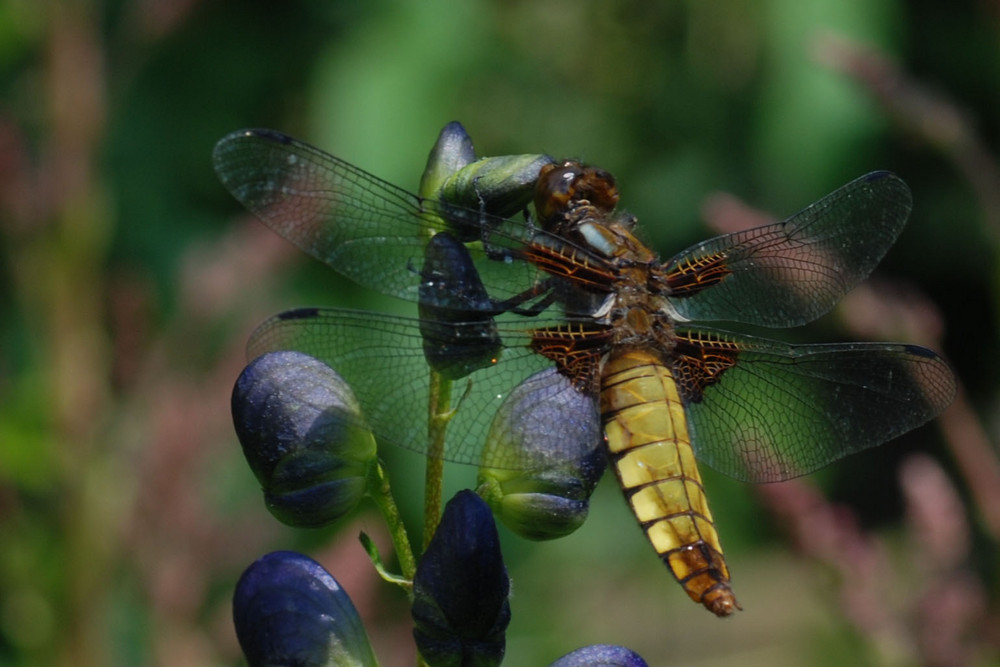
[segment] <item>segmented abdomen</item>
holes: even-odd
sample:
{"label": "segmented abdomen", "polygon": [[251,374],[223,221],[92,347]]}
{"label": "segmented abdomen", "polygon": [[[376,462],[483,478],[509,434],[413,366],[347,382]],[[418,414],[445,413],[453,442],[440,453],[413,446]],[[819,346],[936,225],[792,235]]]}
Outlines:
{"label": "segmented abdomen", "polygon": [[682,403],[671,372],[652,354],[639,350],[631,350],[612,357],[603,368],[600,399],[602,418],[614,469],[630,505],[656,551],[691,598],[719,616],[727,616],[740,607],[732,592],[728,571],[692,450]]}

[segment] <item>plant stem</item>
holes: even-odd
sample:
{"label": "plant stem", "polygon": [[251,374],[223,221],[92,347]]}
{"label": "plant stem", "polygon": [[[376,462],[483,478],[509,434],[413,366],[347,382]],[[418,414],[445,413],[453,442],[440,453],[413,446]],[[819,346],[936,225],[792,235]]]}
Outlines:
{"label": "plant stem", "polygon": [[446,427],[452,416],[451,405],[452,380],[444,379],[438,372],[430,371],[430,385],[428,423],[428,435],[429,443],[425,475],[424,525],[423,538],[423,548],[426,548],[434,534],[440,520],[444,469],[444,456]]}
{"label": "plant stem", "polygon": [[410,540],[391,491],[388,477],[380,462],[376,462],[369,475],[368,489],[371,497],[383,516],[390,534],[400,567],[401,573],[406,580],[412,581],[416,568],[416,562]]}

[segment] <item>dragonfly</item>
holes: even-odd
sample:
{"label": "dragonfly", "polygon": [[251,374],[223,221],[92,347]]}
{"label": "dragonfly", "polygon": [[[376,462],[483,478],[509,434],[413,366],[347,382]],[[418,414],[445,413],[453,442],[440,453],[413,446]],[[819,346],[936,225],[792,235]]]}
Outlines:
{"label": "dragonfly", "polygon": [[[334,308],[301,308],[273,316],[250,337],[248,356],[289,348],[313,355],[337,370],[357,394],[367,422],[380,439],[427,454],[428,366],[461,385],[451,398],[454,414],[441,458],[466,463],[478,463],[495,414],[525,379],[564,414],[544,425],[552,433],[543,460],[581,454],[559,444],[561,434],[590,433],[582,424],[599,420],[591,450],[602,448],[639,523],[661,559],[692,600],[721,617],[740,610],[698,467],[699,461],[735,479],[756,483],[776,482],[807,474],[843,457],[882,444],[932,419],[953,400],[956,379],[947,363],[930,349],[903,343],[789,344],[710,327],[720,321],[779,328],[798,326],[820,317],[876,267],[903,229],[913,201],[907,185],[891,172],[874,172],[858,178],[783,221],[706,240],[664,261],[638,239],[636,218],[619,209],[619,191],[611,173],[573,161],[528,160],[527,174],[506,199],[483,196],[473,176],[451,191],[411,193],[323,151],[272,130],[241,130],[224,137],[213,150],[214,168],[231,194],[279,235],[357,283],[419,304],[417,318]],[[540,464],[538,456],[498,455],[494,465],[516,468]]]}

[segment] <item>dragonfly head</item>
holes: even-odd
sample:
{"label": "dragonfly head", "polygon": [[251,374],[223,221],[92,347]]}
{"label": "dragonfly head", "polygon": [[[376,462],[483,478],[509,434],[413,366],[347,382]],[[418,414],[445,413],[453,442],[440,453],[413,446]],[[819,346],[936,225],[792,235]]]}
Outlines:
{"label": "dragonfly head", "polygon": [[614,178],[610,173],[602,169],[583,165],[575,161],[566,161],[562,163],[545,165],[540,171],[536,185],[535,204],[536,212],[546,228],[556,225],[576,208],[582,205],[589,205],[601,212],[611,213],[617,205],[619,194]]}

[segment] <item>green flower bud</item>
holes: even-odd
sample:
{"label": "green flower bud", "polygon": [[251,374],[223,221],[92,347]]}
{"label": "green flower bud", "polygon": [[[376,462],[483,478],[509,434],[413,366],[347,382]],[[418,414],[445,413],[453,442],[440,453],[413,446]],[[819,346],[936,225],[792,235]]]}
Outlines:
{"label": "green flower bud", "polygon": [[481,214],[485,214],[506,218],[524,209],[533,200],[536,180],[542,167],[553,162],[551,157],[538,154],[504,156],[476,159],[471,139],[461,123],[451,122],[443,128],[431,153],[421,181],[419,194],[429,200],[437,200],[440,205],[438,212],[445,223],[444,229],[463,242],[482,240]]}
{"label": "green flower bud", "polygon": [[606,466],[606,458],[602,446],[603,438],[595,397],[580,392],[554,368],[548,368],[526,379],[510,393],[497,411],[488,434],[479,472],[479,491],[501,521],[514,532],[529,539],[551,539],[567,535],[583,524],[589,508],[589,498]]}
{"label": "green flower bud", "polygon": [[263,489],[267,507],[276,518],[290,526],[317,527],[333,522],[351,511],[365,494],[369,467],[375,463],[376,448],[373,436],[364,424],[358,403],[346,382],[335,372],[320,361],[299,352],[283,351],[262,355],[246,367],[235,385],[232,400],[234,424],[246,458]]}
{"label": "green flower bud", "polygon": [[483,158],[458,170],[443,183],[438,196],[443,202],[505,218],[520,212],[533,200],[539,172],[544,166],[553,162],[550,156],[539,154],[525,154]]}

